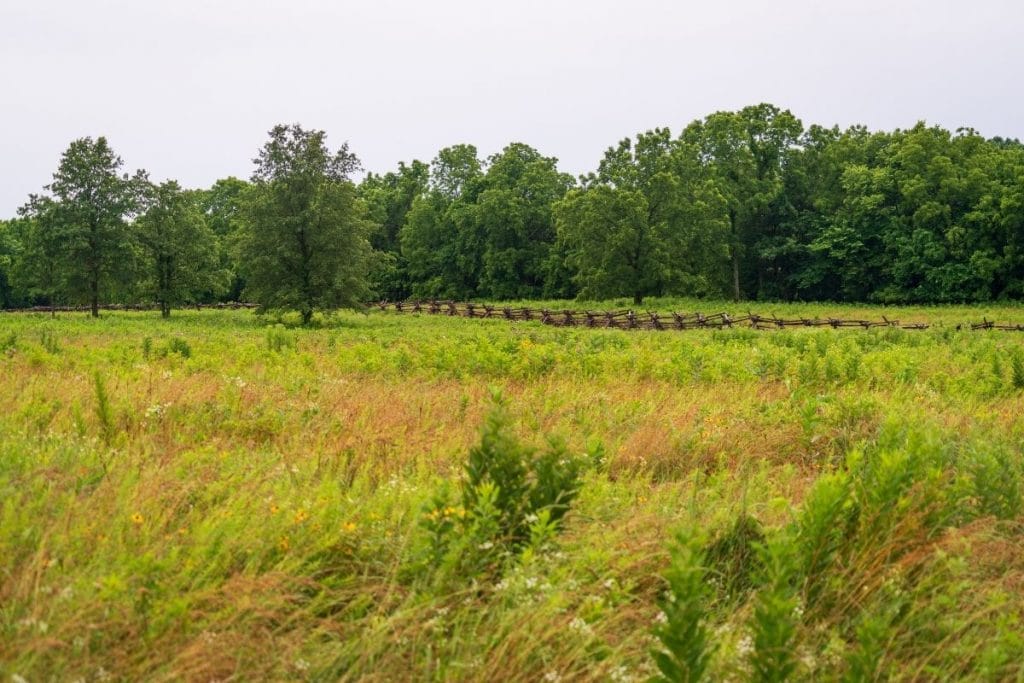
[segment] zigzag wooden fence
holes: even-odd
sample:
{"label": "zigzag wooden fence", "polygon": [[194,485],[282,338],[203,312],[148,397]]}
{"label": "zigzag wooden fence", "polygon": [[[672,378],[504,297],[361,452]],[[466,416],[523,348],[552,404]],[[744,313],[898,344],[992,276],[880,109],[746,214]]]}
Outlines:
{"label": "zigzag wooden fence", "polygon": [[[881,320],[846,319],[840,318],[782,318],[751,313],[735,317],[725,312],[706,315],[699,312],[691,314],[678,313],[638,312],[631,310],[600,311],[499,306],[480,303],[429,300],[431,301],[376,302],[372,305],[382,311],[394,311],[400,313],[423,313],[458,317],[503,319],[511,321],[538,321],[544,324],[560,327],[581,327],[635,330],[672,330],[719,329],[743,326],[761,330],[801,327],[854,328],[866,329],[882,327],[916,330],[927,330],[931,325],[922,322],[902,323],[883,316]],[[969,324],[969,330],[990,329],[1024,331],[1024,325],[1002,325],[983,319],[983,323]],[[958,325],[956,329],[965,329],[964,325]]]}
{"label": "zigzag wooden fence", "polygon": [[[782,329],[796,327],[856,328],[865,329],[883,327],[916,330],[927,330],[931,325],[922,322],[902,323],[883,316],[881,320],[830,318],[780,318],[774,315],[764,316],[749,312],[745,315],[733,316],[725,312],[706,315],[698,312],[692,314],[647,312],[636,312],[628,309],[605,311],[498,306],[482,303],[429,300],[391,302],[383,301],[367,303],[367,308],[404,313],[422,313],[471,318],[493,318],[514,321],[535,321],[558,327],[581,327],[635,330],[671,330],[720,329],[744,326],[759,330]],[[90,311],[88,306],[38,306],[18,309],[0,309],[0,313],[77,313]],[[983,318],[982,323],[956,324],[956,330],[995,330],[1024,332],[1024,324],[1002,324]],[[257,309],[259,304],[241,302],[182,305],[176,310],[224,310]],[[160,308],[152,304],[108,304],[98,307],[104,311],[154,311]]]}

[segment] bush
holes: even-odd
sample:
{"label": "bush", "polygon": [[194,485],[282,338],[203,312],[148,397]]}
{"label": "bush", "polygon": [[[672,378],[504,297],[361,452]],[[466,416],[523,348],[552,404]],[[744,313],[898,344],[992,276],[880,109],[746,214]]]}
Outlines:
{"label": "bush", "polygon": [[[447,488],[441,488],[428,507],[424,526],[430,534],[430,559],[443,567],[464,577],[499,573],[503,561],[527,550],[532,551],[543,547],[556,535],[580,488],[580,477],[590,458],[571,455],[563,442],[551,439],[546,449],[540,451],[520,443],[511,433],[511,420],[504,401],[499,394],[495,394],[493,407],[483,425],[480,443],[469,451],[461,489],[461,507],[451,506]],[[595,446],[592,451],[601,453],[600,446]]]}
{"label": "bush", "polygon": [[295,347],[295,339],[281,323],[267,328],[266,339],[267,348],[272,352],[279,353],[286,349],[291,349]]}

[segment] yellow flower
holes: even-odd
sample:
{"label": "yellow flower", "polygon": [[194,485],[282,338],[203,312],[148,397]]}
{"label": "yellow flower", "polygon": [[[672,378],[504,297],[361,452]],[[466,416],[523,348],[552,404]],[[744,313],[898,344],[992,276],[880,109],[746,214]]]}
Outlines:
{"label": "yellow flower", "polygon": [[299,524],[303,523],[308,517],[309,513],[302,508],[295,513],[294,518],[294,523]]}
{"label": "yellow flower", "polygon": [[290,539],[286,536],[282,536],[278,544],[279,548],[283,551],[287,551],[290,547]]}
{"label": "yellow flower", "polygon": [[354,522],[346,522],[343,527],[344,531],[351,533],[356,530],[357,526]]}
{"label": "yellow flower", "polygon": [[179,536],[183,536],[187,534],[187,528],[183,526],[179,528],[177,532]]}
{"label": "yellow flower", "polygon": [[140,513],[136,512],[131,516],[131,520],[133,524],[137,525],[141,525],[143,523],[144,519]]}
{"label": "yellow flower", "polygon": [[278,505],[276,504],[271,504],[269,509],[271,514],[276,514],[280,509]]}

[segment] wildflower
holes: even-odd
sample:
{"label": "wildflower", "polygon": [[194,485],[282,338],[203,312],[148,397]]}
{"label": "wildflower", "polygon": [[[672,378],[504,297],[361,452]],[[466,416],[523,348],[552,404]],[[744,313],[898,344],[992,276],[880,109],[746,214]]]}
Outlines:
{"label": "wildflower", "polygon": [[296,670],[305,672],[309,669],[310,665],[308,661],[300,658],[294,662],[294,666]]}
{"label": "wildflower", "polygon": [[177,534],[180,536],[185,536],[187,533],[187,529],[184,525],[177,530]]}
{"label": "wildflower", "polygon": [[289,550],[290,546],[290,539],[286,536],[282,536],[277,546],[283,551]]}
{"label": "wildflower", "polygon": [[351,522],[346,522],[343,526],[344,531],[350,533],[354,532],[356,530],[357,526],[355,523],[350,521]]}
{"label": "wildflower", "polygon": [[479,544],[478,548],[481,550],[487,550],[492,549],[494,545],[492,541],[486,541],[486,542]]}
{"label": "wildflower", "polygon": [[562,680],[561,675],[556,671],[549,671],[545,673],[543,680],[547,683],[557,683]]}
{"label": "wildflower", "polygon": [[301,524],[308,519],[309,513],[303,509],[299,509],[294,516],[294,524]]}
{"label": "wildflower", "polygon": [[148,407],[145,412],[145,417],[148,419],[159,418],[173,405],[170,403],[160,404],[159,402]]}
{"label": "wildflower", "polygon": [[609,680],[615,683],[625,683],[634,680],[634,678],[629,672],[626,666],[618,666],[609,673]]}
{"label": "wildflower", "polygon": [[593,632],[590,626],[582,617],[576,617],[569,623],[570,629],[575,631],[584,635],[589,635]]}
{"label": "wildflower", "polygon": [[278,513],[280,509],[278,505],[272,503],[269,508],[272,515]]}
{"label": "wildflower", "polygon": [[143,524],[144,520],[143,516],[139,512],[135,512],[131,517],[131,522],[137,526]]}
{"label": "wildflower", "polygon": [[741,658],[745,658],[753,652],[754,648],[754,644],[750,635],[744,635],[737,644],[737,655]]}

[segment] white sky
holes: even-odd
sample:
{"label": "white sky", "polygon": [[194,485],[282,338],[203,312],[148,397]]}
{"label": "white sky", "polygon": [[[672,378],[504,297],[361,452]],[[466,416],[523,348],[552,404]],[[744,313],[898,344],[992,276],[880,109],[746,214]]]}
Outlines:
{"label": "white sky", "polygon": [[983,134],[1024,138],[1024,96],[1020,87],[1024,55],[1024,3],[1019,0],[853,0],[841,3],[805,0],[617,0],[358,0],[0,0],[0,217],[7,216],[48,182],[62,152],[74,137],[106,135],[129,169],[146,168],[154,179],[175,178],[187,186],[201,187],[229,174],[247,178],[268,129],[278,121],[325,129],[334,146],[347,139],[368,170],[384,172],[413,157],[429,161],[442,146],[468,141],[488,155],[511,141],[522,141],[560,159],[562,168],[575,174],[593,169],[606,147],[635,132],[666,124],[676,133],[689,121],[715,111],[768,101],[792,110],[806,124],[863,123],[872,128],[908,127],[920,118],[952,128],[970,124]]}

